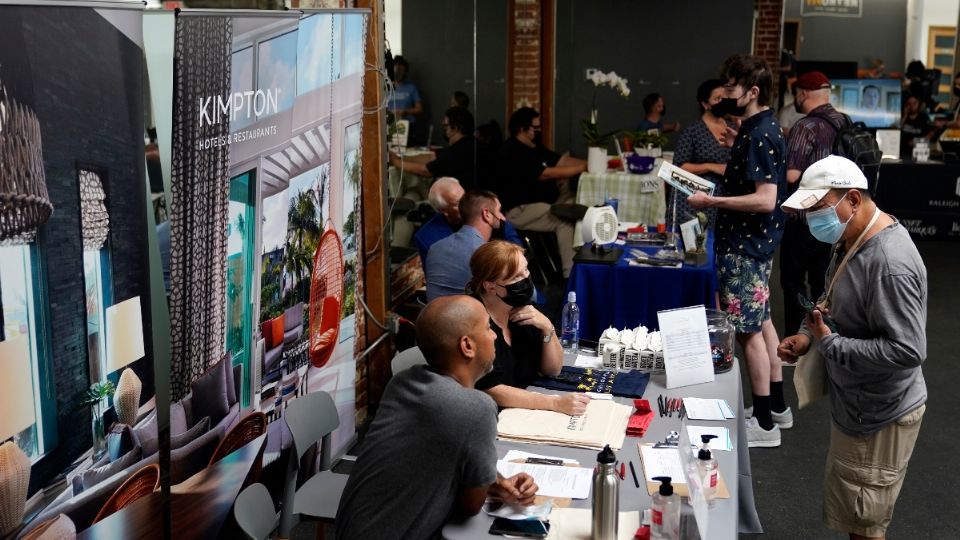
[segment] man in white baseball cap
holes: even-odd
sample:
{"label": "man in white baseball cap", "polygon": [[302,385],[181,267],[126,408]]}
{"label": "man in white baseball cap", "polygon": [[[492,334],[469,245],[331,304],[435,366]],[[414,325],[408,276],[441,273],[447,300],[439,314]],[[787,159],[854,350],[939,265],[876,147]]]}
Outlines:
{"label": "man in white baseball cap", "polygon": [[[792,363],[812,349],[818,352],[826,369],[831,403],[831,437],[825,474],[823,512],[826,526],[847,533],[854,539],[885,537],[919,431],[928,395],[920,365],[926,358],[927,277],[924,264],[907,231],[893,217],[879,210],[867,191],[867,180],[857,165],[843,157],[829,156],[815,163],[804,171],[798,190],[781,205],[785,211],[803,211],[812,236],[836,247],[826,275],[827,290],[807,316],[797,334],[784,339],[778,347],[778,357]],[[816,361],[812,355],[803,361]]]}

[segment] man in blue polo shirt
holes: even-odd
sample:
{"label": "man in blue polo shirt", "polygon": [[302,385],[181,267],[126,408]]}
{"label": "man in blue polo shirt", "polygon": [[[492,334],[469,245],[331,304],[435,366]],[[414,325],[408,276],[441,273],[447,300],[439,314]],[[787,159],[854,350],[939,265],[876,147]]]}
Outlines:
{"label": "man in blue polo shirt", "polygon": [[442,296],[464,294],[465,287],[472,275],[469,264],[470,259],[475,250],[490,239],[494,230],[502,227],[506,219],[501,210],[501,204],[494,193],[483,190],[470,190],[464,194],[459,203],[459,212],[464,224],[459,231],[435,243],[429,250],[424,270],[427,288],[426,293],[428,302]]}
{"label": "man in blue polo shirt", "polygon": [[[433,244],[453,234],[460,229],[462,222],[459,210],[459,203],[464,194],[464,190],[456,178],[442,177],[436,180],[430,188],[428,199],[429,203],[437,212],[418,229],[414,236],[414,241],[421,259],[422,265],[426,266],[428,253]],[[523,242],[516,230],[509,221],[504,221],[501,229],[497,229],[493,233],[492,238],[501,238],[524,248]]]}
{"label": "man in blue polo shirt", "polygon": [[721,113],[742,117],[739,133],[729,128],[724,143],[732,144],[731,157],[721,184],[723,196],[711,196],[698,192],[687,200],[695,208],[717,208],[716,251],[720,305],[732,321],[747,362],[753,396],[753,417],[747,420],[747,438],[749,447],[776,447],[781,444],[780,427],[792,427],[792,415],[784,403],[781,365],[777,355],[778,336],[770,318],[769,280],[774,252],[782,237],[785,218],[780,206],[786,197],[786,141],[769,105],[772,91],[772,72],[763,58],[747,55],[736,55],[725,61],[720,79],[726,81],[727,96],[719,105]]}

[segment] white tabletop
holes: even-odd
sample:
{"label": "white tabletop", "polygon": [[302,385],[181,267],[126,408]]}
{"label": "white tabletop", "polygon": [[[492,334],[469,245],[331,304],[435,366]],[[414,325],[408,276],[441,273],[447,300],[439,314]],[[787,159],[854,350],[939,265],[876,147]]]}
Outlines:
{"label": "white tabletop", "polygon": [[[657,408],[657,397],[662,394],[666,397],[693,397],[725,399],[737,413],[737,418],[721,422],[729,431],[734,450],[714,452],[731,497],[727,499],[718,499],[709,513],[709,539],[738,538],[738,515],[742,511],[755,518],[752,491],[750,487],[749,453],[744,439],[742,400],[739,367],[735,361],[733,369],[726,373],[717,375],[714,382],[666,390],[665,374],[652,375],[644,393],[644,398],[648,399],[654,412],[654,418],[643,438],[627,437],[623,448],[617,453],[618,461],[633,462],[640,484],[637,489],[628,468],[625,480],[621,482],[620,511],[642,511],[650,507],[651,499],[647,492],[639,456],[638,443],[651,443],[663,440],[670,431],[680,429],[681,421],[676,413],[671,417],[660,417]],[[498,457],[503,457],[508,450],[515,449],[541,454],[576,459],[581,466],[592,467],[596,462],[597,451],[548,445],[533,445],[497,440]],[[462,521],[447,523],[442,532],[444,538],[452,540],[487,538],[496,538],[488,533],[493,518],[482,513]],[[684,503],[682,524],[683,538],[697,538],[696,527],[691,508]],[[571,501],[572,508],[591,508],[591,499]],[[686,420],[688,424],[718,426],[720,422]],[[632,405],[632,399],[616,397],[617,402]],[[532,387],[531,390],[547,393],[555,392]],[[565,363],[572,363],[571,358],[565,358]],[[745,485],[745,493],[740,493]]]}

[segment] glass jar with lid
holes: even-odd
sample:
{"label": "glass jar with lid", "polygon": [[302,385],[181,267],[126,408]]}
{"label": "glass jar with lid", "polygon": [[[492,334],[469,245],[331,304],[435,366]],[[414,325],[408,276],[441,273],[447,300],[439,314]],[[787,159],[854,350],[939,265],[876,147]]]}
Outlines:
{"label": "glass jar with lid", "polygon": [[735,343],[735,328],[725,312],[714,309],[706,309],[707,322],[713,363],[715,373],[723,373],[732,369],[734,359]]}

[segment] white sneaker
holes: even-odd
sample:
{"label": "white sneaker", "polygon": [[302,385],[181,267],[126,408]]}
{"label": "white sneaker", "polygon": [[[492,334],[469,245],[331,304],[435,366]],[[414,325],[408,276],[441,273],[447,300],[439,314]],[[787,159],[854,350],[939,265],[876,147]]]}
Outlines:
{"label": "white sneaker", "polygon": [[[782,429],[790,429],[793,425],[793,417],[791,408],[787,407],[784,411],[779,413],[771,410],[771,416],[774,423]],[[744,409],[745,418],[753,418],[753,407],[751,406]]]}
{"label": "white sneaker", "polygon": [[745,420],[747,444],[749,448],[759,447],[768,448],[779,447],[781,444],[781,433],[778,425],[774,424],[773,428],[768,431],[761,428],[758,422],[755,418],[749,418]]}

